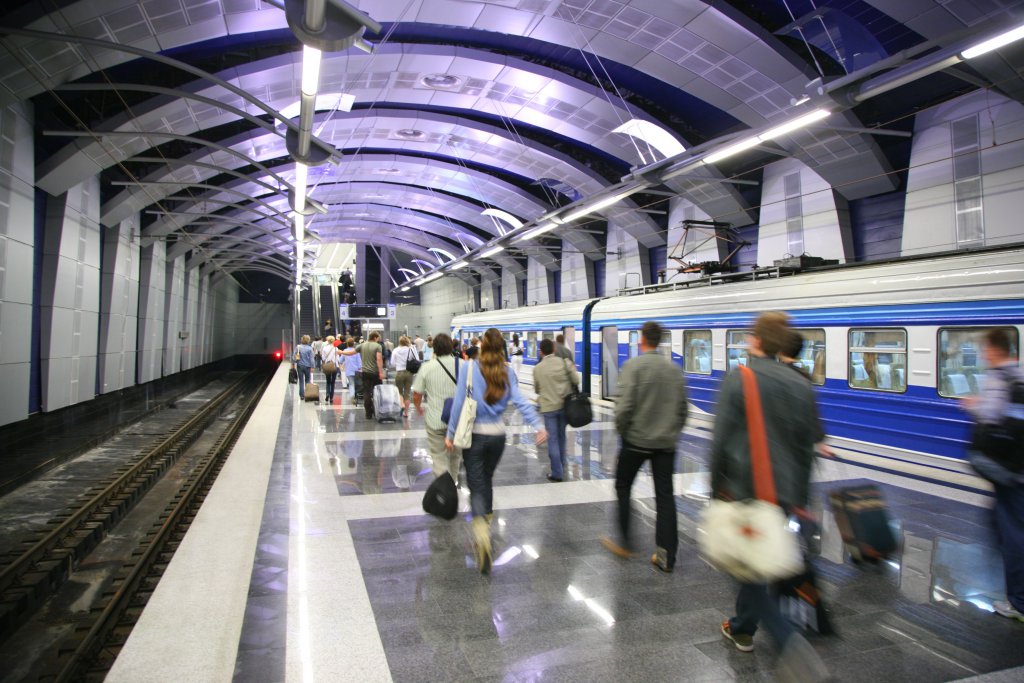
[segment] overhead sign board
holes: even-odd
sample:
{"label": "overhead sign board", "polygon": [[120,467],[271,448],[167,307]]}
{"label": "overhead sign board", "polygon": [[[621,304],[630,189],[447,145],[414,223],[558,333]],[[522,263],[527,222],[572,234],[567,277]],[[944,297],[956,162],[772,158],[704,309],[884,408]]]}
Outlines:
{"label": "overhead sign board", "polygon": [[349,304],[340,306],[339,319],[394,319],[396,314],[396,304]]}

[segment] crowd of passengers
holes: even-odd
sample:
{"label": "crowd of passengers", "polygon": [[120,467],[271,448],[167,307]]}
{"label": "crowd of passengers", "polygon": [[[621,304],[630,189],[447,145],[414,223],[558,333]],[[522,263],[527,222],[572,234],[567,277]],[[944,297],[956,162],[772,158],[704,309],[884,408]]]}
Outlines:
{"label": "crowd of passengers", "polygon": [[[327,401],[333,403],[333,376],[341,376],[353,399],[361,383],[369,418],[373,414],[367,388],[385,379],[389,367],[393,369],[407,419],[410,404],[423,419],[435,478],[449,473],[456,482],[464,470],[470,494],[471,528],[477,567],[483,575],[492,569],[493,477],[506,446],[504,413],[511,405],[521,412],[524,422],[534,428],[537,445],[548,444],[551,482],[563,482],[566,459],[564,400],[581,382],[571,353],[561,337],[541,340],[532,379],[536,403],[519,390],[519,375],[525,350],[517,334],[507,343],[499,330],[493,328],[460,346],[448,335],[400,337],[397,348],[372,331],[367,339],[303,338],[296,355],[300,377],[309,382],[309,370],[329,368]],[[786,513],[807,515],[812,464],[815,456],[832,457],[818,416],[813,377],[800,361],[805,342],[783,312],[762,313],[747,338],[747,355],[724,376],[719,393],[710,454],[711,498],[726,501],[763,499],[761,475],[753,475],[752,457],[758,432],[769,445],[771,498]],[[686,384],[682,368],[658,350],[666,333],[657,322],[645,322],[638,337],[639,354],[621,367],[615,397],[615,426],[620,438],[615,485],[618,503],[613,532],[600,541],[614,555],[631,559],[637,550],[631,527],[630,491],[640,468],[649,461],[656,498],[655,549],[649,560],[654,568],[667,574],[674,571],[678,546],[677,518],[672,486],[676,447],[688,415]],[[769,631],[780,654],[780,677],[786,680],[827,680],[829,673],[811,645],[782,613],[768,583],[740,580],[734,615],[720,626],[721,634],[741,652],[753,651],[753,637],[761,625]],[[1015,466],[987,471],[977,463],[980,474],[994,483],[995,495],[994,517],[1004,561],[1008,599],[994,604],[996,613],[1024,622],[1024,477]],[[997,422],[1006,408],[1013,385],[1024,380],[1006,329],[996,328],[985,332],[981,349],[988,371],[977,380],[978,394],[962,404],[980,426]],[[471,403],[475,414],[468,448],[454,447],[463,409]],[[866,380],[879,384],[879,369],[875,353],[861,355]],[[971,463],[985,462],[979,453],[972,453]]]}

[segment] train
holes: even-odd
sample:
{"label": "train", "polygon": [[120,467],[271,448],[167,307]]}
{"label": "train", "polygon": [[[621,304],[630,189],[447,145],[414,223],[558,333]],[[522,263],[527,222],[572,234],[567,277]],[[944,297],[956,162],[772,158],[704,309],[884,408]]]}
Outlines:
{"label": "train", "polygon": [[964,459],[971,421],[960,405],[962,399],[975,393],[984,370],[979,335],[991,326],[1007,327],[1017,349],[1024,324],[1024,249],[1020,246],[796,270],[766,268],[622,290],[616,296],[457,315],[452,320],[453,339],[467,340],[494,326],[509,340],[517,333],[525,345],[521,382],[530,384],[540,340],[563,334],[583,378],[583,390],[599,401],[614,401],[617,376],[622,364],[638,354],[639,329],[646,320],[657,320],[669,333],[659,350],[680,366],[686,377],[694,424],[710,426],[721,381],[730,369],[747,361],[747,335],[757,315],[767,310],[785,310],[806,340],[799,362],[816,386],[820,413],[831,444],[842,449],[843,457],[862,465],[970,489],[985,489]]}

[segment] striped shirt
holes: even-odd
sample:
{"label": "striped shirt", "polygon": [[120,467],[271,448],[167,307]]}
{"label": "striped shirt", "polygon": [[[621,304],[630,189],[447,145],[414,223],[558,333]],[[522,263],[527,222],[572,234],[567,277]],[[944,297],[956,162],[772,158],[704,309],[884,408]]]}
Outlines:
{"label": "striped shirt", "polygon": [[445,429],[447,425],[440,419],[445,399],[453,397],[456,389],[456,384],[445,371],[445,367],[452,376],[457,377],[454,358],[450,356],[436,357],[423,363],[413,382],[412,391],[428,397],[425,413],[425,423],[428,428],[436,431]]}

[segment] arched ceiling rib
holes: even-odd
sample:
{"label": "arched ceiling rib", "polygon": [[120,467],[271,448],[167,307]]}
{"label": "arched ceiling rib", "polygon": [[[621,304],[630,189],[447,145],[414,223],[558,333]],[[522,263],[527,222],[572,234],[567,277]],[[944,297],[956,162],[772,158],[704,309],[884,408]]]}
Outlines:
{"label": "arched ceiling rib", "polygon": [[[761,128],[785,119],[816,74],[806,54],[794,52],[754,8],[708,0],[678,0],[660,4],[644,0],[548,0],[508,3],[501,0],[357,0],[354,4],[395,33],[371,56],[354,51],[324,55],[320,93],[346,92],[355,96],[355,111],[319,116],[315,135],[347,153],[339,166],[313,169],[311,197],[331,207],[312,221],[312,233],[330,240],[341,235],[411,255],[424,251],[421,245],[481,244],[500,232],[491,219],[478,215],[484,207],[499,208],[524,221],[534,221],[567,200],[535,185],[544,178],[589,196],[660,157],[613,128],[633,117],[661,124],[685,147],[704,140],[685,110],[675,114],[672,123],[656,120],[629,89],[629,78],[658,79],[665,93],[682,93],[733,125]],[[279,124],[265,110],[211,81],[175,75],[176,92],[152,86],[149,62],[129,53],[81,43],[6,35],[1,41],[19,57],[0,62],[0,105],[22,100],[112,66],[98,87],[74,82],[63,94],[85,104],[81,116],[96,130],[122,133],[102,138],[77,137],[63,147],[40,146],[49,155],[37,167],[38,186],[56,195],[102,169],[105,177],[102,222],[111,226],[139,211],[164,212],[143,229],[146,242],[189,230],[170,250],[176,255],[193,249],[194,265],[235,267],[247,259],[264,270],[287,268],[274,254],[287,246],[288,187],[294,176]],[[220,77],[278,111],[297,102],[301,61],[298,40],[290,52],[284,12],[259,0],[210,0],[204,3],[68,0],[46,16],[46,7],[19,7],[17,26],[119,42],[212,66]],[[847,130],[807,129],[776,142],[850,199],[892,190],[896,181],[886,157],[852,109],[828,120]],[[866,0],[930,39],[1003,13],[1010,20],[1020,21],[1020,7],[962,10],[969,2]],[[715,167],[705,167],[706,179],[681,176],[665,183],[711,216],[740,226],[756,221],[756,212]],[[664,244],[664,228],[629,199],[601,212],[648,248]],[[1024,84],[1013,63],[997,55],[979,62],[978,70],[1020,99]],[[596,223],[590,219],[554,231],[581,252],[598,252],[600,241],[585,230]],[[110,86],[134,81],[150,90],[131,92],[131,107],[112,116]],[[530,244],[520,250],[556,270],[558,258],[542,245]],[[126,176],[115,164],[137,173],[146,184],[113,190]],[[664,112],[671,97],[647,93],[653,111]],[[209,54],[225,47],[244,57],[220,62]],[[495,259],[506,268],[522,268],[508,252]],[[349,222],[368,217],[380,235]],[[611,73],[628,76],[625,83],[612,83]],[[47,121],[61,120],[59,106]],[[167,165],[152,161],[170,154]],[[496,276],[484,265],[481,277]]]}

